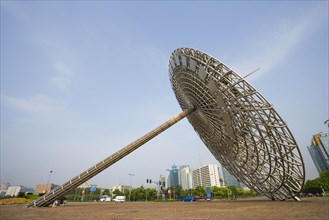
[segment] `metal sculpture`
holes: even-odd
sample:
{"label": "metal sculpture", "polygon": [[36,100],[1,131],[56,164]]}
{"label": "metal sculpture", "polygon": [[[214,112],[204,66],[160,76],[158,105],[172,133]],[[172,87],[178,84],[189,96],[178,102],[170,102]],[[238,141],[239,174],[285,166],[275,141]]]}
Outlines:
{"label": "metal sculpture", "polygon": [[302,189],[304,182],[304,165],[302,157],[296,142],[288,127],[272,106],[262,95],[240,76],[221,62],[203,52],[189,48],[181,48],[174,51],[170,58],[169,66],[170,78],[177,99],[182,109],[196,108],[194,112],[189,115],[188,119],[204,143],[217,160],[232,174],[249,187],[274,200],[282,200],[290,198],[298,199],[297,195]]}
{"label": "metal sculpture", "polygon": [[186,116],[204,143],[217,160],[232,174],[249,187],[273,200],[283,200],[291,198],[299,200],[297,196],[304,184],[304,163],[296,142],[285,123],[274,109],[272,105],[268,103],[264,97],[240,76],[221,62],[203,52],[190,48],[179,48],[172,53],[169,62],[170,80],[177,99],[183,112],[92,167],[31,203],[26,207],[39,206],[47,206],[51,204],[59,197],[88,180],[124,157],[185,117]]}

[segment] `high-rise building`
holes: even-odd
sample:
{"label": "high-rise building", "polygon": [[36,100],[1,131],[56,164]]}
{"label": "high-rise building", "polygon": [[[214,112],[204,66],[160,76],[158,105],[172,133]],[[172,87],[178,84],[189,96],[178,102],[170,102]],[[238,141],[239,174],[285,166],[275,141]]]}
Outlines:
{"label": "high-rise building", "polygon": [[218,166],[214,164],[210,164],[208,165],[204,165],[201,167],[197,169],[193,170],[192,175],[192,184],[193,188],[197,187],[198,186],[220,186],[220,181],[219,183],[220,178],[218,170]]}
{"label": "high-rise building", "polygon": [[119,183],[115,184],[112,188],[112,191],[118,190],[122,192],[126,191],[125,190],[125,189],[130,190],[131,190],[131,186],[129,185],[122,185]]}
{"label": "high-rise building", "polygon": [[221,187],[225,186],[223,173],[222,166],[220,163],[218,166],[219,179],[220,185]]}
{"label": "high-rise building", "polygon": [[9,186],[6,192],[5,196],[17,196],[21,190],[22,188],[22,186]]}
{"label": "high-rise building", "polygon": [[0,188],[0,196],[5,196],[5,195],[7,191],[10,186],[10,184],[8,183],[1,183]]}
{"label": "high-rise building", "polygon": [[321,133],[314,135],[311,142],[311,145],[307,147],[309,152],[316,167],[319,173],[329,170],[329,133]]}
{"label": "high-rise building", "polygon": [[181,185],[183,190],[193,189],[192,188],[192,173],[189,165],[181,165],[179,171],[179,185]]}
{"label": "high-rise building", "polygon": [[97,188],[97,185],[87,183],[86,181],[85,183],[84,183],[77,187],[77,188],[81,189],[85,189],[95,187],[96,186]]}
{"label": "high-rise building", "polygon": [[160,188],[161,186],[163,190],[164,189],[166,188],[166,177],[161,175],[160,176],[160,180],[159,178],[160,184]]}
{"label": "high-rise building", "polygon": [[171,169],[172,170],[169,170],[168,182],[167,186],[168,184],[168,188],[171,187],[173,187],[179,185],[179,181],[178,172],[179,171],[176,165],[174,164]]}

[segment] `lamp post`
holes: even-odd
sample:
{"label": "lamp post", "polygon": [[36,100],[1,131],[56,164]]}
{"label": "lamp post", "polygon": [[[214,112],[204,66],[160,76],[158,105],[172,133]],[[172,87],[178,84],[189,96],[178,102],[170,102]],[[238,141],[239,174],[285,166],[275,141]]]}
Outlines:
{"label": "lamp post", "polygon": [[130,177],[130,188],[129,199],[129,203],[131,201],[131,197],[132,185],[132,177],[136,174],[133,174],[132,172],[128,174]]}
{"label": "lamp post", "polygon": [[[51,169],[48,177],[47,183],[45,187],[45,191],[44,189],[45,193],[44,191],[45,195],[48,191],[47,190],[50,180],[51,176],[53,172]],[[51,185],[50,188],[49,190],[51,190]]]}

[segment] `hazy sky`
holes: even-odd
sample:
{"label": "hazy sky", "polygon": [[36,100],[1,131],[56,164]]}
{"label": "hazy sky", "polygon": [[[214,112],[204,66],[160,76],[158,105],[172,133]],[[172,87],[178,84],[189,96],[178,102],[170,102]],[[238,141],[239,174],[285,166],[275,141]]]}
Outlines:
{"label": "hazy sky", "polygon": [[[181,111],[170,85],[168,74],[168,61],[171,53],[178,47],[191,47],[204,51],[220,60],[243,76],[260,67],[261,69],[247,79],[275,108],[288,125],[299,145],[306,165],[306,178],[316,178],[318,174],[306,148],[310,143],[313,134],[329,131],[324,121],[328,119],[328,1],[246,1],[218,1],[183,1],[177,2],[121,1],[1,1],[1,181],[32,187],[36,184],[47,182],[50,170],[54,170],[50,182],[61,184],[163,123]],[[118,183],[136,186],[146,185],[146,178],[156,179],[161,175],[168,175],[167,170],[174,164],[180,165],[187,164],[194,168],[206,163],[218,163],[199,139],[189,122],[185,119],[87,182],[103,187],[110,187]],[[136,175],[130,179],[129,175],[132,171]]]}

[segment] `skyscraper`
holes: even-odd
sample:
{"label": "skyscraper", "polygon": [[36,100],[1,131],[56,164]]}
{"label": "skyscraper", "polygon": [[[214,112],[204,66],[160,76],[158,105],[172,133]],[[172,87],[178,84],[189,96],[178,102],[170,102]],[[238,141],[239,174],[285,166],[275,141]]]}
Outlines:
{"label": "skyscraper", "polygon": [[174,164],[169,172],[168,181],[168,188],[171,187],[179,185],[178,170],[177,166]]}
{"label": "skyscraper", "polygon": [[220,179],[218,170],[218,166],[214,164],[208,164],[210,165],[205,165],[195,170],[193,170],[192,175],[193,184],[192,182],[193,188],[194,188],[198,186],[220,186],[220,182],[219,181]]}
{"label": "skyscraper", "polygon": [[193,189],[192,188],[192,173],[189,165],[181,165],[179,171],[179,185],[181,185],[183,190]]}
{"label": "skyscraper", "polygon": [[311,145],[307,147],[309,152],[316,167],[319,173],[329,170],[329,133],[321,133],[314,135],[311,142]]}

